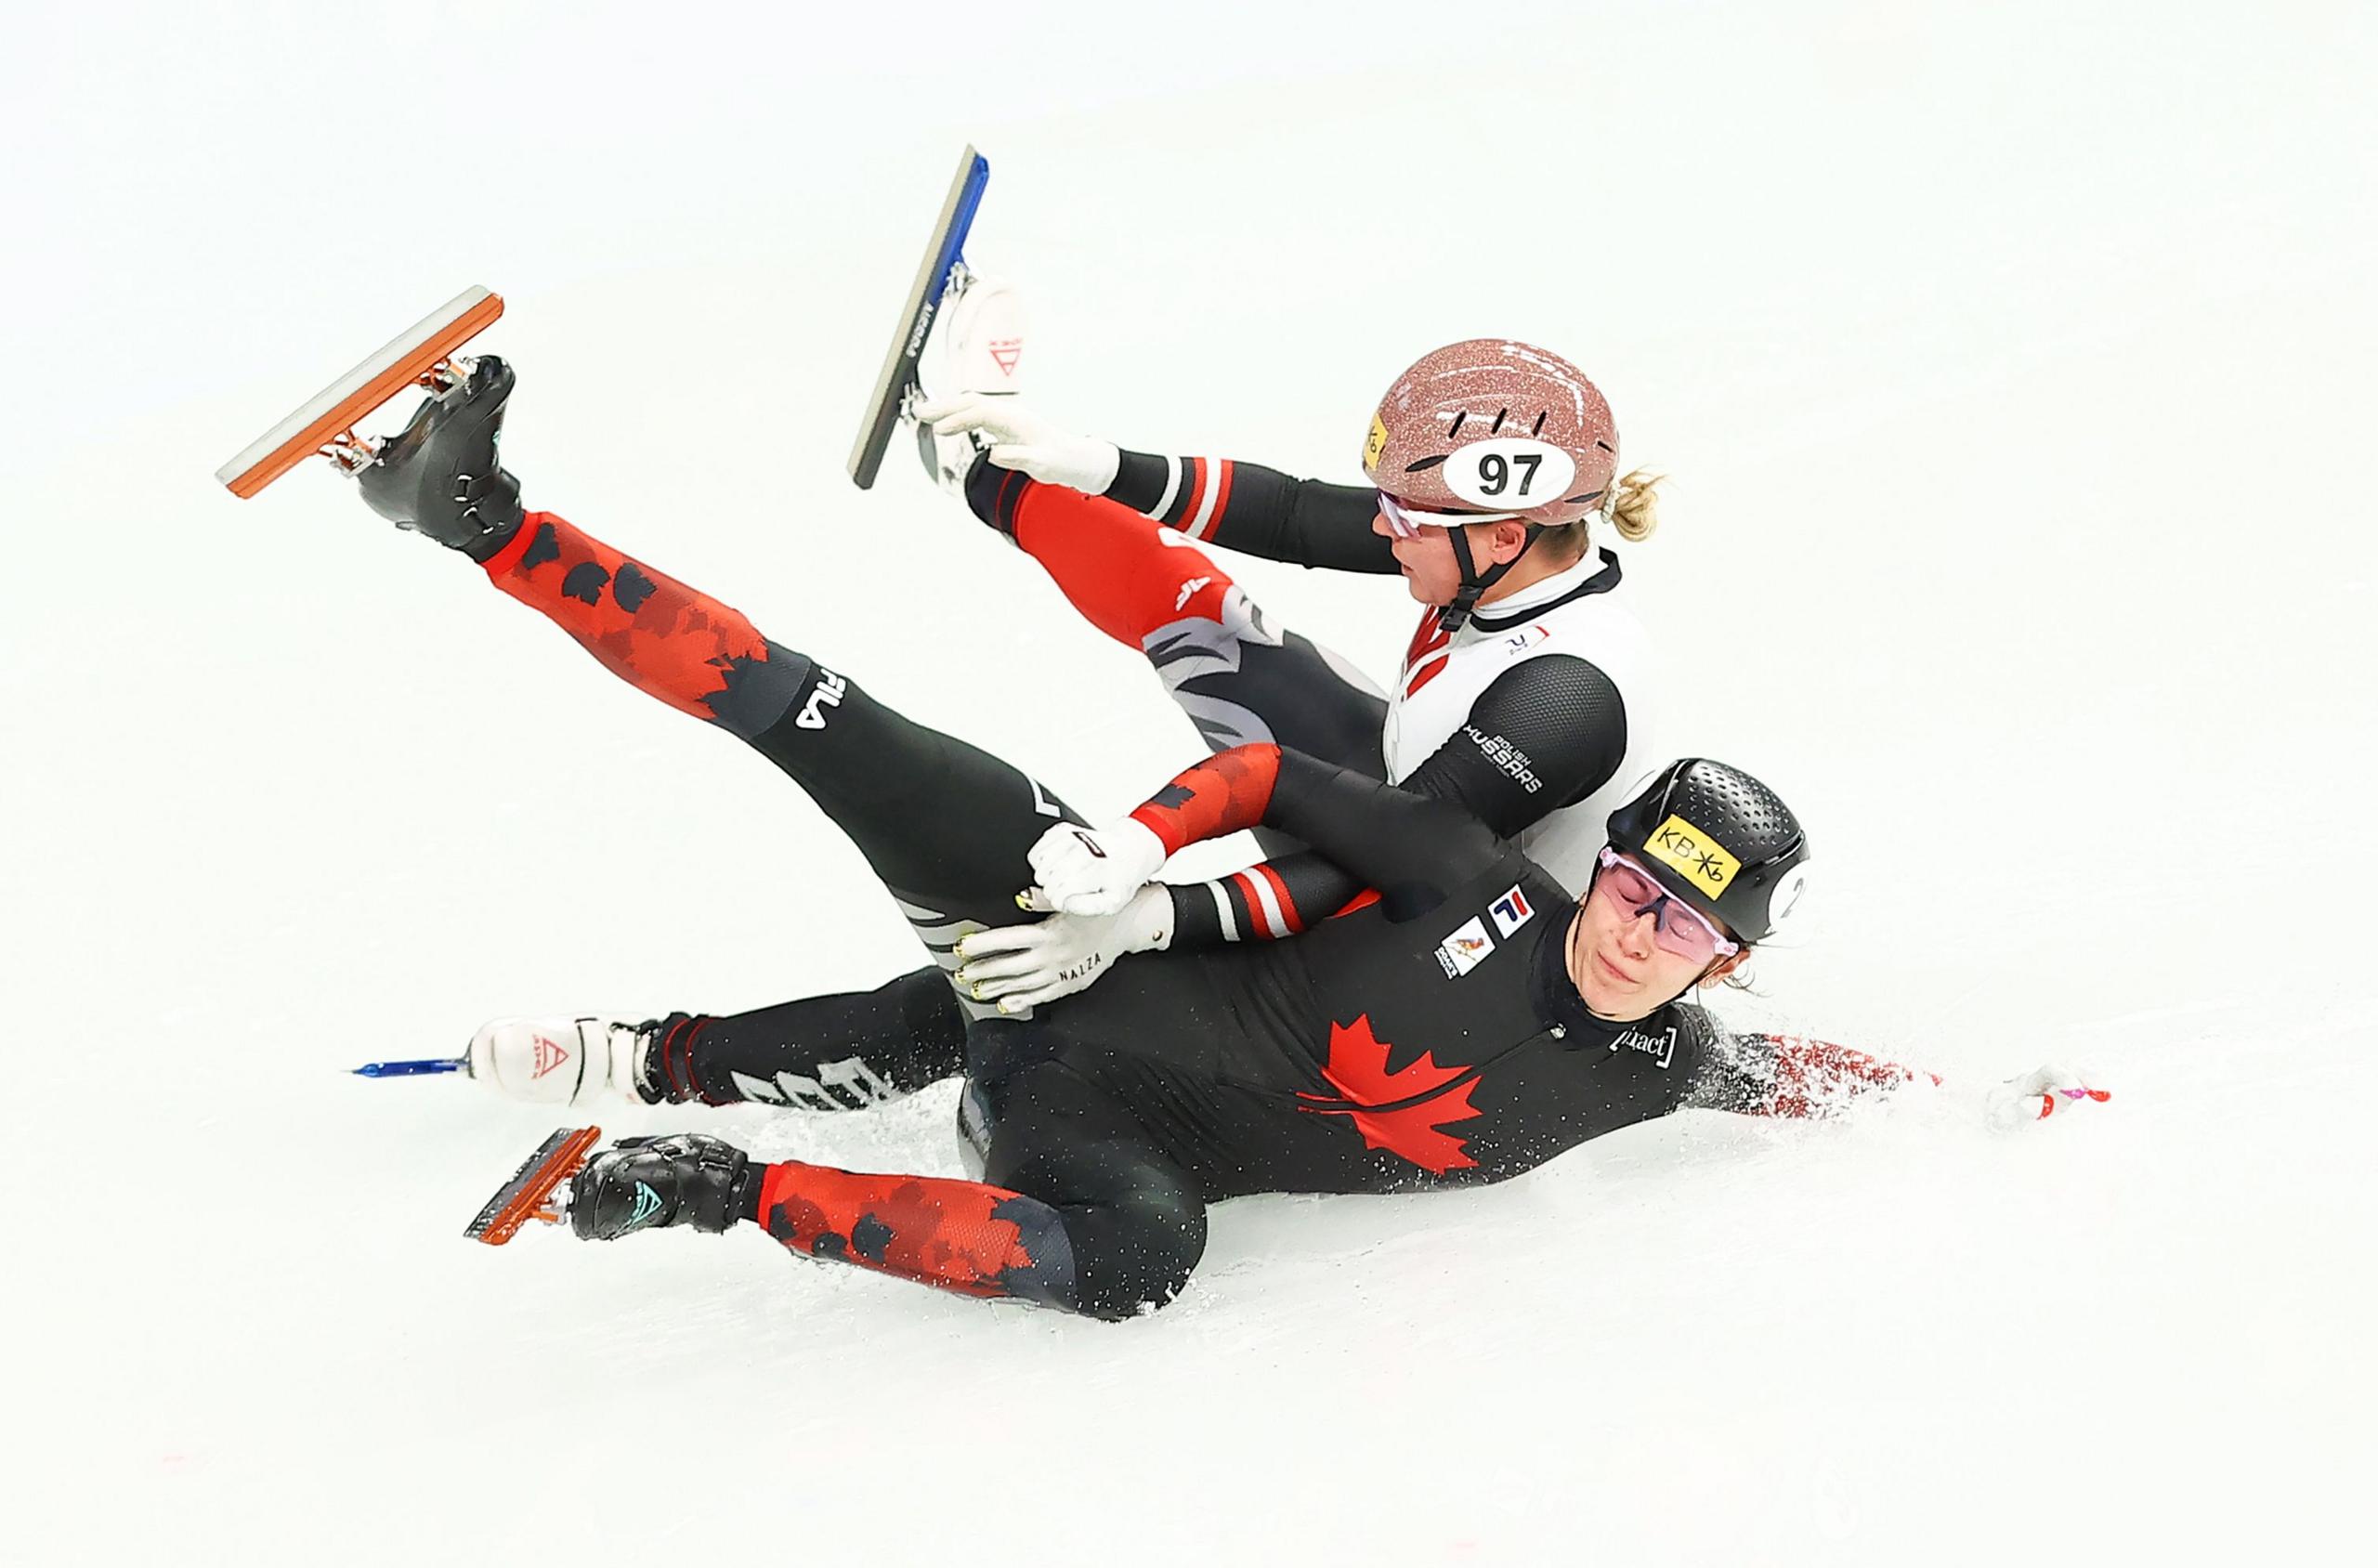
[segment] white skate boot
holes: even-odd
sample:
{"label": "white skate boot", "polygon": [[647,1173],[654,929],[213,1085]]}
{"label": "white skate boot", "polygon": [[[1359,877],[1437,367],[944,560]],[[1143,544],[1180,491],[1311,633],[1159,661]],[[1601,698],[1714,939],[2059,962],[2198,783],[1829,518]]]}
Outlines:
{"label": "white skate boot", "polygon": [[[939,402],[966,395],[1010,396],[1021,391],[1020,370],[1026,327],[1020,294],[1002,279],[966,270],[961,264],[918,361],[919,400]],[[929,425],[904,412],[915,424],[920,452],[927,472],[945,489],[962,497],[966,474],[987,443],[970,432],[938,437]]]}
{"label": "white skate boot", "polygon": [[646,1102],[644,1072],[656,1032],[652,1023],[616,1016],[592,1015],[574,1018],[501,1018],[484,1025],[472,1038],[467,1054],[470,1076],[512,1098],[533,1103],[577,1105],[608,1094],[635,1102]]}

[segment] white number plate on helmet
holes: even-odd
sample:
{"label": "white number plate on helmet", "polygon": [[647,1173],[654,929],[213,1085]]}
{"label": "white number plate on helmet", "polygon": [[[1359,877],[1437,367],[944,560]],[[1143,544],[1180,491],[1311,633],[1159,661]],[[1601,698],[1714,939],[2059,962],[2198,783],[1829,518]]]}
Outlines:
{"label": "white number plate on helmet", "polygon": [[1576,474],[1574,461],[1564,450],[1531,438],[1493,438],[1460,447],[1444,464],[1444,482],[1456,496],[1471,504],[1486,510],[1526,511],[1564,499]]}

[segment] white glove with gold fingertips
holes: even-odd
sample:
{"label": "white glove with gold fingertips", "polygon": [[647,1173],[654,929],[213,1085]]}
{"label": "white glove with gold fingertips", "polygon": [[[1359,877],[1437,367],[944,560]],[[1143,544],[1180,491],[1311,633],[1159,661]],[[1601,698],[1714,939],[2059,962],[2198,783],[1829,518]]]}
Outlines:
{"label": "white glove with gold fingertips", "polygon": [[1117,912],[1160,869],[1169,854],[1156,833],[1135,819],[1125,817],[1096,830],[1067,823],[1050,828],[1027,853],[1035,882],[1018,899],[1021,908],[1061,910],[1075,915],[1104,915]]}
{"label": "white glove with gold fingertips", "polygon": [[1020,406],[1014,396],[963,393],[949,398],[919,401],[913,412],[941,438],[972,432],[988,439],[987,459],[998,467],[1024,473],[1037,481],[1068,488],[1089,495],[1101,495],[1114,483],[1119,464],[1119,451],[1113,443],[1075,434]]}
{"label": "white glove with gold fingertips", "polygon": [[1002,1013],[1018,1013],[1079,991],[1095,983],[1123,954],[1167,948],[1172,934],[1173,908],[1168,886],[1145,884],[1117,911],[1105,915],[1054,914],[1038,924],[993,928],[971,933],[957,945],[961,965],[954,978],[977,1001],[996,1001]]}

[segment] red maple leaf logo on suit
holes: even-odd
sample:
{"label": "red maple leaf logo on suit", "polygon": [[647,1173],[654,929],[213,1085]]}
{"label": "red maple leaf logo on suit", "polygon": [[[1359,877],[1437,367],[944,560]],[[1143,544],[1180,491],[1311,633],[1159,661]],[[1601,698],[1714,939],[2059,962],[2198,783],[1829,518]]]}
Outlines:
{"label": "red maple leaf logo on suit", "polygon": [[1443,1126],[1483,1114],[1469,1103],[1478,1080],[1473,1078],[1454,1090],[1447,1087],[1471,1070],[1463,1066],[1439,1067],[1426,1051],[1400,1072],[1386,1068],[1391,1047],[1376,1039],[1366,1013],[1349,1025],[1331,1024],[1328,1058],[1322,1074],[1352,1104],[1330,1104],[1324,1095],[1301,1094],[1299,1098],[1324,1103],[1298,1107],[1315,1114],[1349,1116],[1369,1148],[1387,1150],[1434,1174],[1477,1165],[1464,1151],[1466,1140],[1442,1130]]}

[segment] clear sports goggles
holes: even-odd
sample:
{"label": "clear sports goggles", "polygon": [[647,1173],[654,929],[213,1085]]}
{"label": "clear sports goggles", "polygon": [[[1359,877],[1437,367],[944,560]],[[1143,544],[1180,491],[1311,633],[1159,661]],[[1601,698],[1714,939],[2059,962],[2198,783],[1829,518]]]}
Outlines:
{"label": "clear sports goggles", "polygon": [[1517,519],[1522,514],[1510,512],[1474,513],[1431,511],[1410,506],[1381,490],[1378,494],[1379,513],[1388,522],[1391,534],[1398,539],[1418,538],[1423,527],[1451,529],[1472,523]]}
{"label": "clear sports goggles", "polygon": [[1606,845],[1599,853],[1591,894],[1607,895],[1618,908],[1639,916],[1648,912],[1653,916],[1655,942],[1661,948],[1704,964],[1742,951],[1741,945],[1726,937],[1712,921],[1671,894],[1640,864]]}

